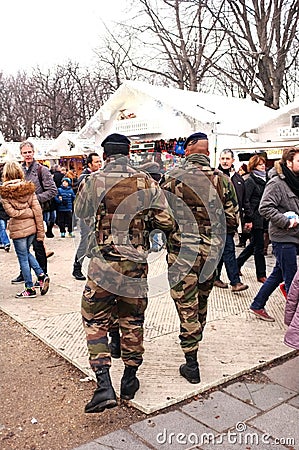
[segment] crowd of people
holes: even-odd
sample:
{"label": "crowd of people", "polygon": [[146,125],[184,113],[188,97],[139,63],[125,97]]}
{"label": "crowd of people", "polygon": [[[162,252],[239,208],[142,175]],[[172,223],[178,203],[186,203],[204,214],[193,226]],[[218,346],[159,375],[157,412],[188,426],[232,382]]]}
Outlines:
{"label": "crowd of people", "polygon": [[[58,224],[61,238],[67,235],[73,236],[73,221],[77,219],[80,232],[80,243],[75,253],[72,274],[77,280],[86,280],[81,303],[82,318],[88,347],[90,365],[96,374],[97,386],[92,398],[85,408],[85,413],[97,413],[116,406],[117,400],[110,376],[111,357],[123,359],[124,370],[121,380],[120,397],[124,400],[132,400],[139,388],[137,372],[143,361],[143,327],[148,299],[148,253],[156,250],[157,235],[167,250],[168,278],[171,293],[180,321],[179,340],[186,362],[179,367],[179,374],[192,384],[201,382],[198,358],[199,344],[203,337],[211,289],[228,289],[229,285],[221,280],[221,272],[225,266],[233,295],[249,289],[241,280],[241,270],[249,257],[254,256],[257,280],[262,285],[249,307],[249,311],[261,320],[274,321],[265,308],[269,297],[280,284],[284,283],[286,301],[285,322],[288,327],[285,338],[286,345],[299,349],[299,273],[297,269],[297,255],[299,244],[299,149],[294,147],[284,150],[281,160],[276,162],[274,168],[267,172],[263,155],[255,155],[237,173],[234,168],[234,154],[229,148],[221,151],[218,168],[211,168],[209,156],[209,142],[205,133],[198,132],[189,136],[183,144],[185,158],[182,164],[162,175],[160,164],[147,162],[138,168],[130,163],[130,142],[127,137],[116,133],[109,135],[102,143],[104,164],[102,168],[100,156],[95,151],[88,155],[85,169],[79,177],[69,175],[66,169],[55,166],[52,171],[34,160],[34,147],[29,141],[21,142],[20,149],[23,163],[10,162],[5,164],[0,189],[1,202],[0,217],[0,244],[5,251],[10,251],[10,241],[6,232],[6,223],[20,266],[20,274],[11,282],[24,282],[24,290],[15,297],[36,297],[36,288],[45,296],[50,283],[44,237],[54,238],[53,227]],[[265,258],[265,235],[269,238],[275,258],[275,266],[267,278]],[[236,235],[244,250],[236,258],[235,239]],[[82,264],[85,257],[89,259],[87,279],[82,272]],[[31,269],[36,273],[37,283],[33,283]],[[30,250],[32,244],[35,258]]]}

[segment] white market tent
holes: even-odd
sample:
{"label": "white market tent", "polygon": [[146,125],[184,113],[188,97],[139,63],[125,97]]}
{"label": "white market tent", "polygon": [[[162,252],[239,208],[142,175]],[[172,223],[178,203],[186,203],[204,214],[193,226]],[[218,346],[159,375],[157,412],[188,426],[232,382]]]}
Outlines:
{"label": "white market tent", "polygon": [[[71,157],[87,155],[92,151],[95,151],[94,139],[77,139],[78,132],[63,131],[56,139],[44,139],[29,137],[25,140],[31,141],[34,146],[35,152],[35,158],[38,160],[57,160],[63,157]],[[4,163],[9,160],[21,160],[19,147],[21,142],[5,142],[4,139],[0,146],[0,163]]]}
{"label": "white market tent", "polygon": [[97,145],[110,133],[117,132],[128,136],[133,142],[140,141],[147,141],[155,139],[167,139],[185,137],[196,131],[201,131],[208,134],[210,142],[210,149],[221,150],[226,147],[231,147],[248,141],[247,137],[241,137],[241,134],[254,128],[264,121],[274,117],[275,111],[251,100],[187,91],[169,87],[154,86],[143,82],[133,81],[125,81],[79,132],[79,138],[89,138],[94,137]]}
{"label": "white market tent", "polygon": [[255,128],[243,133],[250,140],[245,144],[232,149],[237,151],[237,153],[247,153],[248,157],[252,152],[261,151],[266,152],[268,159],[279,159],[281,156],[284,148],[292,146],[299,146],[299,96],[294,101],[282,107],[274,112],[273,117],[269,120],[262,122]]}
{"label": "white market tent", "polygon": [[78,137],[79,132],[63,131],[54,141],[53,145],[53,149],[56,153],[57,157],[68,156],[80,156],[85,155],[89,153],[95,149],[94,138],[88,139],[82,139]]}

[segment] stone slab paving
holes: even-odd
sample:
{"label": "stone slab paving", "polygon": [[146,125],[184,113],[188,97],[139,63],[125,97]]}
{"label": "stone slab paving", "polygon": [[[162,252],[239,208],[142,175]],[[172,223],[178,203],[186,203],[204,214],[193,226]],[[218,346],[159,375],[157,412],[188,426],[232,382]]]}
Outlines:
{"label": "stone slab paving", "polygon": [[290,403],[291,405],[296,407],[299,408],[299,395],[295,396],[297,397],[294,397],[288,401],[289,405]]}
{"label": "stone slab paving", "polygon": [[192,450],[209,450],[213,449],[228,450],[262,450],[275,448],[275,450],[286,450],[286,446],[282,445],[276,443],[274,438],[267,436],[263,433],[252,427],[246,425],[246,430],[242,431],[236,431],[236,429],[231,430],[227,433],[223,433],[215,437],[211,442],[198,446],[192,447]]}
{"label": "stone slab paving", "polygon": [[262,410],[267,410],[294,397],[297,393],[282,386],[275,384],[270,383],[263,385],[256,383],[247,383],[243,382],[241,383],[235,383],[231,385],[224,389],[224,391],[245,402],[258,408]]}
{"label": "stone slab paving", "polygon": [[[159,414],[136,423],[124,429],[118,430],[79,447],[73,450],[97,450],[138,449],[195,450],[210,450],[215,447],[224,450],[264,450],[268,448],[299,450],[299,417],[298,392],[291,391],[275,383],[269,383],[267,381],[259,383],[247,383],[249,393],[256,395],[260,394],[261,398],[259,407],[248,404],[249,397],[245,395],[244,386],[237,382],[210,393],[208,397],[200,400],[195,400],[172,411]],[[299,361],[299,355],[294,358],[268,370],[269,374],[276,372],[278,367],[282,368],[293,363]],[[271,401],[265,401],[269,395]]]}
{"label": "stone slab paving", "polygon": [[269,377],[272,382],[279,384],[297,392],[299,391],[299,358],[295,358],[289,360],[284,364],[275,367],[265,371],[265,375]]}
{"label": "stone slab paving", "polygon": [[147,419],[130,426],[130,430],[150,444],[154,449],[167,448],[175,450],[184,450],[189,448],[196,440],[198,436],[212,433],[212,435],[215,431],[204,424],[197,421],[191,417],[179,411],[175,411],[164,414],[160,414],[157,416],[150,419]]}
{"label": "stone slab paving", "polygon": [[114,448],[126,450],[146,450],[150,448],[142,442],[139,438],[128,431],[118,430],[105,436],[99,438],[94,441],[101,446],[99,448],[107,448],[111,449],[111,443]]}
{"label": "stone slab paving", "polygon": [[260,416],[249,421],[249,424],[268,434],[273,436],[281,442],[279,443],[287,443],[287,438],[289,444],[295,442],[294,448],[299,449],[299,409],[289,404],[282,404],[278,406]]}
{"label": "stone slab paving", "polygon": [[182,411],[187,414],[196,419],[220,433],[225,431],[236,425],[239,422],[245,421],[249,417],[256,416],[260,411],[260,410],[241,401],[221,391],[216,391],[210,395],[208,399],[194,401],[190,404],[182,407]]}

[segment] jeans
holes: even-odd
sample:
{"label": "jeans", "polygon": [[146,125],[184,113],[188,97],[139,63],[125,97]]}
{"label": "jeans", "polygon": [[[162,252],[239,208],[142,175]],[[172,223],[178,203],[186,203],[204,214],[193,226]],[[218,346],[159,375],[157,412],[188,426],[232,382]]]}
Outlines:
{"label": "jeans", "polygon": [[30,236],[23,238],[18,239],[14,239],[13,242],[15,249],[19,262],[25,283],[25,287],[29,288],[33,287],[31,272],[31,267],[37,276],[43,274],[43,271],[34,257],[30,252],[30,247],[33,242],[35,235],[30,235]]}
{"label": "jeans", "polygon": [[47,226],[50,224],[54,224],[56,219],[56,210],[51,211],[43,212],[43,219]]}
{"label": "jeans", "polygon": [[10,244],[10,241],[6,232],[6,221],[4,219],[0,219],[0,243],[5,246]]}
{"label": "jeans", "polygon": [[262,286],[251,304],[251,309],[262,309],[264,308],[269,297],[283,280],[285,283],[286,292],[288,292],[294,276],[297,270],[297,245],[292,243],[284,243],[272,242],[272,247],[274,255],[276,259],[276,263],[270,275]]}
{"label": "jeans", "polygon": [[238,268],[235,253],[234,234],[227,233],[226,240],[222,257],[218,264],[217,271],[217,275],[216,279],[220,279],[220,276],[223,263],[224,263],[227,274],[231,285],[234,286],[238,283],[240,283],[239,271]]}
{"label": "jeans", "polygon": [[264,252],[264,229],[253,229],[251,233],[251,239],[249,244],[240,254],[237,260],[238,269],[240,270],[244,263],[248,260],[250,256],[254,255],[256,274],[257,278],[266,277],[266,266]]}

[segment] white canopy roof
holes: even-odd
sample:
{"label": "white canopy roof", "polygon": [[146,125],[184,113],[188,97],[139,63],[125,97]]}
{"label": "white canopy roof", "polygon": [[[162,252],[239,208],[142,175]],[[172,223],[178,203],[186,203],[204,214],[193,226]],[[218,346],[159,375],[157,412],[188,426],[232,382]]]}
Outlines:
{"label": "white canopy roof", "polygon": [[145,96],[160,102],[162,109],[164,105],[171,108],[176,112],[180,112],[202,123],[217,124],[217,134],[238,135],[247,130],[257,127],[262,121],[269,120],[275,116],[275,111],[249,99],[243,99],[189,91],[168,87],[155,86],[147,83],[136,81],[125,81],[100,109],[86,124],[79,133],[79,137],[91,137],[97,133],[101,133],[101,128],[128,102],[128,98]]}

